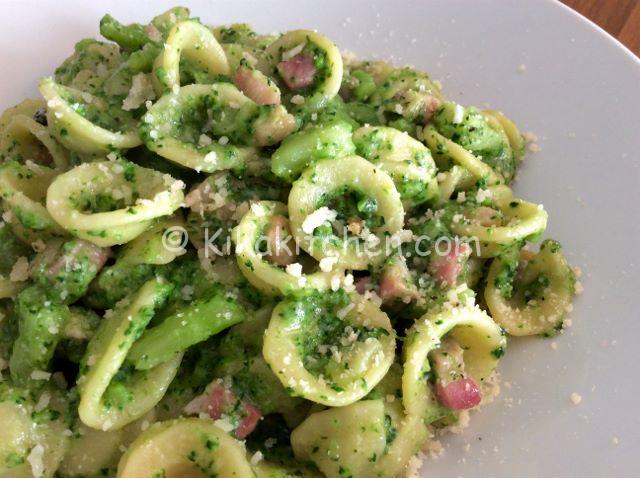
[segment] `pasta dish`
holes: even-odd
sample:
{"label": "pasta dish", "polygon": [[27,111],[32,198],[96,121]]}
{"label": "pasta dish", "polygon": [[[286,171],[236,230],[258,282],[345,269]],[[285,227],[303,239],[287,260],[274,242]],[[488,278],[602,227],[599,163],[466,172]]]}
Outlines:
{"label": "pasta dish", "polygon": [[130,478],[215,477],[403,477],[440,434],[465,426],[470,412],[490,402],[496,388],[496,369],[511,336],[560,334],[578,284],[558,242],[545,237],[548,216],[543,206],[516,197],[510,187],[525,155],[525,140],[512,121],[499,111],[461,105],[444,97],[440,83],[414,68],[356,59],[318,31],[296,30],[277,35],[260,35],[245,24],[211,27],[178,6],[143,24],[124,25],[106,14],[99,23],[102,40],[82,39],[54,73],[39,82],[40,99],[26,99],[2,113],[0,124],[0,477]]}

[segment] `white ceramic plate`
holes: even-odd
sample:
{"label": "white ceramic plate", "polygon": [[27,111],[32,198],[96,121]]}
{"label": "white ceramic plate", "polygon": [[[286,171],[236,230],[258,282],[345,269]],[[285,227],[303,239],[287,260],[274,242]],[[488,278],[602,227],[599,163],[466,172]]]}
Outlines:
{"label": "white ceramic plate", "polygon": [[[506,383],[497,402],[473,416],[472,424],[464,434],[446,439],[446,453],[438,460],[425,462],[425,477],[640,477],[640,418],[637,401],[640,396],[640,380],[637,369],[640,358],[640,308],[635,301],[640,291],[640,267],[637,243],[640,233],[640,61],[600,29],[557,2],[546,0],[521,2],[498,0],[439,0],[404,2],[383,0],[261,1],[183,1],[208,23],[247,21],[266,33],[299,27],[316,28],[361,57],[392,58],[397,65],[409,63],[443,81],[446,95],[465,104],[488,105],[508,113],[523,130],[537,133],[542,151],[528,157],[515,190],[525,198],[544,203],[550,214],[548,236],[560,239],[573,263],[582,267],[585,292],[577,301],[571,330],[555,340],[513,340],[499,368]],[[107,11],[123,21],[145,21],[174,2],[121,0],[108,2],[57,0],[4,1],[0,22],[0,54],[2,69],[0,104],[2,109],[36,92],[37,78],[50,73],[72,50],[73,43],[82,37],[97,35],[99,17]],[[568,397],[575,392],[584,398],[575,406]]]}

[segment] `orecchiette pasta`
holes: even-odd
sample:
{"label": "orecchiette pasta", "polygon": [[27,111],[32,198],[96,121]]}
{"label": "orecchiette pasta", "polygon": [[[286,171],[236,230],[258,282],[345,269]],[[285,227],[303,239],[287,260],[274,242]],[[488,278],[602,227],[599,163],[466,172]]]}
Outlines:
{"label": "orecchiette pasta", "polygon": [[343,406],[354,402],[366,395],[384,376],[393,361],[395,346],[395,333],[386,314],[358,296],[335,293],[329,293],[324,297],[317,294],[301,299],[291,298],[283,301],[274,309],[271,321],[266,331],[263,352],[265,358],[283,384],[291,393],[315,402],[332,406]]}
{"label": "orecchiette pasta", "polygon": [[[380,168],[358,156],[348,156],[340,158],[321,161],[309,167],[293,185],[289,197],[289,214],[293,234],[300,245],[313,257],[319,260],[329,257],[336,257],[338,266],[353,269],[366,269],[369,264],[382,262],[387,252],[383,244],[386,234],[391,235],[401,230],[403,222],[404,212],[400,196],[390,176]],[[358,203],[371,218],[362,225],[359,231],[370,230],[370,234],[362,238],[357,237],[349,239],[342,236],[348,230],[334,231],[331,222],[338,219],[337,212],[329,207],[350,193],[357,197]],[[351,218],[346,217],[343,225]]]}
{"label": "orecchiette pasta", "polygon": [[80,419],[88,426],[105,431],[121,428],[145,414],[159,402],[176,373],[183,355],[176,355],[148,370],[140,371],[131,371],[123,376],[116,376],[134,342],[138,339],[153,316],[154,310],[162,305],[171,290],[171,285],[159,279],[153,279],[148,282],[128,301],[122,303],[104,320],[89,344],[81,365],[81,370],[78,380],[80,399],[78,410]]}
{"label": "orecchiette pasta", "polygon": [[133,120],[125,111],[111,111],[105,100],[88,93],[58,84],[48,77],[40,82],[40,90],[47,102],[47,120],[50,124],[52,133],[62,144],[73,151],[90,154],[104,154],[113,149],[126,149],[138,146],[141,142]]}
{"label": "orecchiette pasta", "polygon": [[182,191],[184,184],[167,175],[126,162],[114,161],[86,163],[56,177],[47,190],[47,209],[56,222],[71,234],[101,246],[109,246],[128,242],[142,233],[150,226],[153,219],[172,214],[180,205],[184,196]]}
{"label": "orecchiette pasta", "polygon": [[16,108],[8,111],[0,120],[0,157],[4,161],[12,160],[23,163],[30,161],[43,166],[53,167],[59,170],[67,169],[69,162],[69,154],[57,141],[50,132],[46,124],[45,105],[44,101],[27,100]]}
{"label": "orecchiette pasta", "polygon": [[210,30],[205,26],[193,20],[189,20],[175,24],[169,32],[162,51],[155,60],[153,75],[158,95],[165,89],[171,90],[175,87],[180,87],[180,62],[182,58],[194,64],[194,67],[205,72],[210,75],[224,75],[229,73],[229,66],[224,51]]}
{"label": "orecchiette pasta", "polygon": [[[343,75],[343,62],[341,54],[333,42],[321,34],[307,30],[295,30],[286,33],[267,47],[259,62],[258,67],[266,74],[270,76],[277,74],[286,85],[294,91],[303,88],[311,88],[310,94],[315,100],[320,102],[333,97],[338,93]],[[308,74],[312,69],[314,73],[310,78]]]}
{"label": "orecchiette pasta", "polygon": [[292,244],[291,235],[288,225],[286,205],[276,202],[263,201],[254,203],[235,230],[234,235],[238,265],[243,273],[255,288],[269,295],[286,295],[298,292],[307,288],[313,290],[325,290],[330,288],[332,277],[343,277],[338,269],[327,271],[317,270],[310,274],[304,274],[300,263],[300,274],[287,271],[286,266],[291,266],[298,257],[296,249]]}
{"label": "orecchiette pasta", "polygon": [[243,444],[229,436],[213,423],[197,419],[186,418],[154,425],[141,435],[129,448],[123,457],[118,467],[118,478],[130,478],[164,476],[168,478],[176,478],[195,473],[205,473],[210,476],[218,476],[222,478],[248,477],[254,475],[246,456]]}
{"label": "orecchiette pasta", "polygon": [[575,275],[565,259],[560,246],[556,241],[547,240],[541,244],[540,250],[536,255],[524,249],[520,255],[516,249],[516,257],[509,257],[505,254],[494,259],[489,269],[484,297],[490,312],[496,321],[511,335],[553,334],[562,329],[563,321],[571,307],[572,298],[575,292]]}
{"label": "orecchiette pasta", "polygon": [[10,161],[0,165],[0,195],[3,201],[5,211],[10,212],[10,217],[5,218],[11,225],[15,233],[28,242],[32,242],[38,234],[46,237],[61,236],[65,235],[65,231],[53,219],[45,207],[45,203],[47,190],[56,175],[55,170],[32,163],[23,166],[14,161]]}

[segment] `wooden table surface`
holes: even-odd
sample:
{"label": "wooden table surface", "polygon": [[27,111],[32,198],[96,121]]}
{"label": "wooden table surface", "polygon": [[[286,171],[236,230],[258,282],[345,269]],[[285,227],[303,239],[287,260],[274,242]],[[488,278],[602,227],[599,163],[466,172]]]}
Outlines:
{"label": "wooden table surface", "polygon": [[561,0],[567,5],[580,13],[601,27],[628,47],[633,52],[640,57],[640,0]]}

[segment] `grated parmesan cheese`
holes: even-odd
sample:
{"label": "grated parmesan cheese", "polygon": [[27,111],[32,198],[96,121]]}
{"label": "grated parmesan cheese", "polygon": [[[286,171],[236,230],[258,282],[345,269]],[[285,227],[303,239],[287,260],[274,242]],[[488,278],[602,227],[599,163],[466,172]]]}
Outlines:
{"label": "grated parmesan cheese", "polygon": [[353,303],[349,303],[349,304],[337,311],[336,315],[339,319],[343,319],[353,310],[355,306]]}
{"label": "grated parmesan cheese", "polygon": [[331,290],[335,292],[339,290],[340,288],[341,280],[340,276],[336,275],[331,278]]}
{"label": "grated parmesan cheese", "polygon": [[291,49],[287,51],[282,53],[281,60],[286,61],[294,57],[300,53],[301,53],[305,46],[306,46],[306,42],[304,42],[299,44]]}
{"label": "grated parmesan cheese", "polygon": [[228,433],[234,430],[234,426],[225,418],[220,418],[222,419],[215,420],[214,423],[217,427]]}
{"label": "grated parmesan cheese", "polygon": [[477,192],[476,196],[476,200],[478,203],[482,203],[487,199],[491,198],[491,194],[489,190],[485,189],[479,189]]}
{"label": "grated parmesan cheese", "polygon": [[122,109],[126,111],[135,110],[147,102],[156,98],[155,90],[154,90],[153,85],[147,74],[143,73],[139,73],[132,77],[132,85],[127,96],[122,103]]}
{"label": "grated parmesan cheese", "polygon": [[31,467],[32,474],[34,478],[39,478],[43,476],[45,469],[43,459],[45,448],[40,444],[36,444],[31,450],[28,456],[27,455],[27,460]]}
{"label": "grated parmesan cheese", "polygon": [[338,259],[337,257],[325,257],[319,261],[319,265],[320,269],[324,272],[331,272],[336,263],[337,263]]}
{"label": "grated parmesan cheese", "polygon": [[293,263],[288,265],[287,265],[285,269],[288,274],[294,277],[301,278],[302,276],[302,265],[298,263]]}
{"label": "grated parmesan cheese", "polygon": [[17,259],[10,273],[10,281],[15,282],[21,282],[26,281],[29,277],[29,263],[27,257],[22,256]]}
{"label": "grated parmesan cheese", "polygon": [[453,124],[458,124],[462,122],[464,118],[464,109],[460,104],[456,104],[454,111],[454,115],[452,121]]}
{"label": "grated parmesan cheese", "polygon": [[337,216],[337,212],[334,210],[332,210],[325,206],[323,206],[307,216],[302,224],[302,230],[307,234],[312,234],[315,229],[319,227],[323,224],[328,221],[330,222],[335,220]]}
{"label": "grated parmesan cheese", "polygon": [[212,138],[207,135],[203,133],[204,134],[201,134],[199,138],[198,143],[201,146],[207,146],[211,144],[212,144]]}
{"label": "grated parmesan cheese", "polygon": [[37,381],[42,380],[48,381],[51,377],[51,373],[39,370],[36,370],[31,373],[30,378]]}
{"label": "grated parmesan cheese", "polygon": [[253,466],[256,466],[259,462],[263,460],[263,455],[260,451],[256,451],[252,456],[250,460],[250,464]]}

